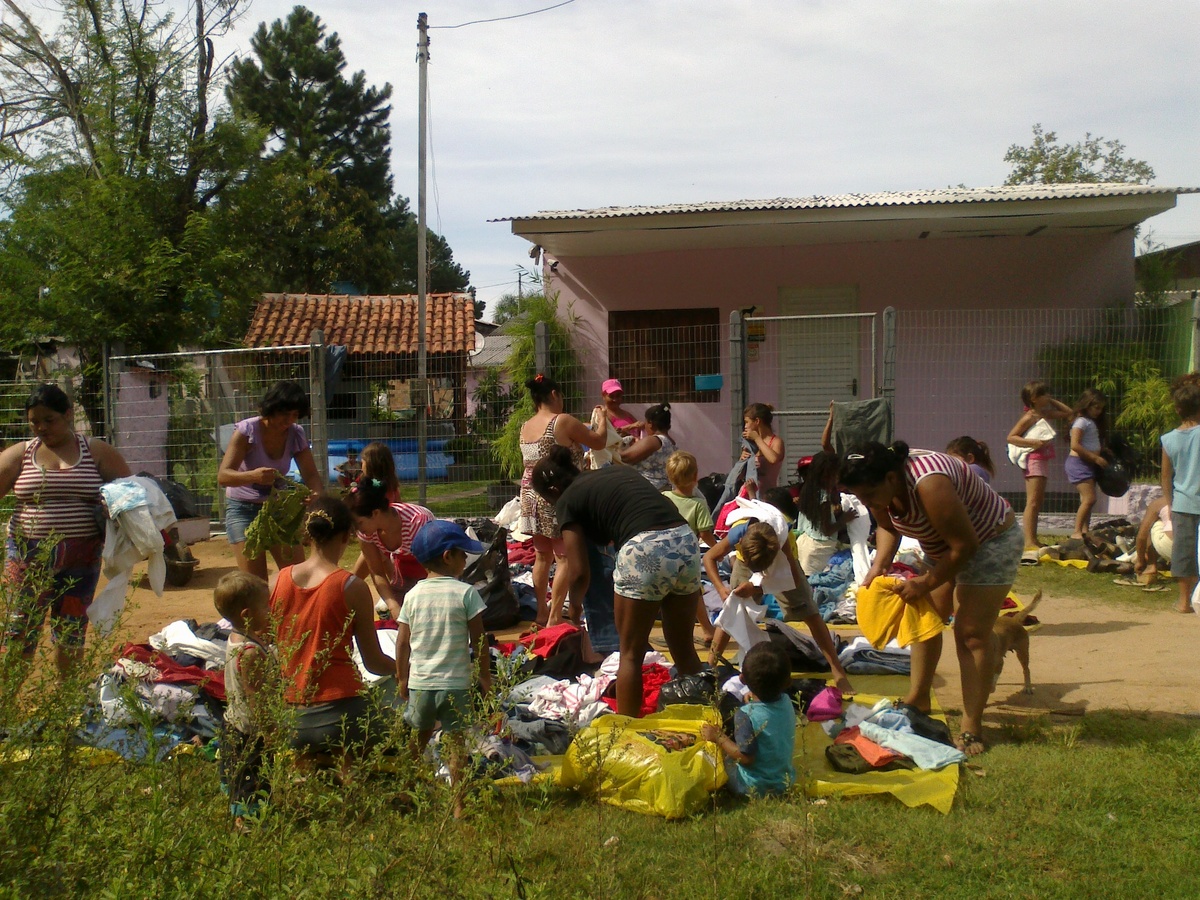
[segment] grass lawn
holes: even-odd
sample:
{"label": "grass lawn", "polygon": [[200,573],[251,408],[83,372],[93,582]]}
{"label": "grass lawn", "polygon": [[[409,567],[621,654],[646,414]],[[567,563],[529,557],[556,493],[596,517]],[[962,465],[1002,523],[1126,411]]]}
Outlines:
{"label": "grass lawn", "polygon": [[63,768],[61,757],[40,770],[10,762],[0,793],[0,893],[5,896],[504,897],[921,897],[941,894],[975,897],[1196,897],[1200,890],[1195,864],[1196,769],[1200,764],[1200,720],[1101,713],[1062,726],[1039,720],[1025,724],[964,777],[953,811],[945,817],[927,808],[909,809],[889,797],[811,803],[800,795],[745,804],[718,798],[702,816],[675,823],[609,808],[554,788],[489,790],[476,795],[465,823],[451,820],[446,791],[402,774],[368,777],[346,790],[314,782],[289,786],[261,825],[244,835],[233,832],[214,766],[192,755],[161,764]]}
{"label": "grass lawn", "polygon": [[1135,587],[1117,585],[1113,583],[1113,575],[1088,573],[1086,570],[1045,562],[1038,566],[1021,566],[1013,591],[1023,597],[1031,595],[1037,590],[1042,590],[1048,597],[1068,595],[1081,598],[1113,603],[1131,608],[1146,609],[1164,609],[1177,600],[1178,590],[1175,582],[1168,581],[1168,590],[1156,593],[1149,593]]}

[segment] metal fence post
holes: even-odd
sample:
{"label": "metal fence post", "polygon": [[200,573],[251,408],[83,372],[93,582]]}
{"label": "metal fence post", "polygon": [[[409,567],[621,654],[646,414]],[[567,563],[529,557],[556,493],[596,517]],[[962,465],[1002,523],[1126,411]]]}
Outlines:
{"label": "metal fence post", "polygon": [[1194,291],[1192,295],[1193,305],[1193,310],[1192,317],[1193,323],[1191,353],[1191,372],[1195,373],[1200,370],[1200,292]]}
{"label": "metal fence post", "polygon": [[888,402],[892,409],[893,421],[895,414],[895,383],[897,348],[896,334],[897,318],[896,308],[888,306],[883,312],[884,333],[883,338],[883,372],[882,395]]}
{"label": "metal fence post", "polygon": [[748,373],[746,354],[746,324],[741,312],[735,309],[730,315],[730,370],[731,460],[735,460],[740,456],[741,438],[743,422],[743,411],[747,403],[746,397]]}
{"label": "metal fence post", "polygon": [[114,448],[118,448],[118,432],[115,414],[115,399],[113,395],[110,371],[111,355],[109,343],[105,341],[102,345],[102,405],[104,413],[104,420],[102,434],[96,436],[106,439]]}
{"label": "metal fence post", "polygon": [[545,373],[548,367],[549,343],[548,324],[542,320],[535,324],[535,365],[537,373]]}
{"label": "metal fence post", "polygon": [[312,434],[311,443],[314,460],[323,485],[327,483],[329,478],[327,416],[325,335],[322,329],[314,329],[310,336],[309,365],[310,398]]}

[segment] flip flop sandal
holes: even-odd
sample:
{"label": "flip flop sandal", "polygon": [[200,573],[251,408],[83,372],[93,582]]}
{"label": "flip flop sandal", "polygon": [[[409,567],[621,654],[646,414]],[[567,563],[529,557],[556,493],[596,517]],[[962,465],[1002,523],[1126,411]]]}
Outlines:
{"label": "flip flop sandal", "polygon": [[1149,593],[1158,593],[1167,591],[1169,586],[1161,583],[1154,583],[1141,586],[1142,591]]}
{"label": "flip flop sandal", "polygon": [[1125,576],[1121,576],[1113,579],[1113,584],[1124,586],[1134,586],[1145,587],[1139,583],[1136,579]]}
{"label": "flip flop sandal", "polygon": [[[986,749],[985,745],[980,737],[971,732],[961,732],[954,745],[969,758],[981,755]],[[980,749],[974,753],[968,753],[967,748],[977,744]]]}

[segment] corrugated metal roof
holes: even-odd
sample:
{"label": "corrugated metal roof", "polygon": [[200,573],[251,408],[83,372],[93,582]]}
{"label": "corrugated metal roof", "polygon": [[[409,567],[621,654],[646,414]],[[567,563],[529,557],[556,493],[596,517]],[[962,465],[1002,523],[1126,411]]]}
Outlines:
{"label": "corrugated metal roof", "polygon": [[494,222],[581,219],[604,219],[656,215],[879,207],[890,207],[1116,197],[1127,196],[1200,193],[1200,188],[1172,187],[1114,183],[1078,184],[1024,185],[831,195],[802,198],[783,198],[650,206],[616,206],[582,210],[540,211],[534,215],[508,217],[489,220]]}
{"label": "corrugated metal roof", "polygon": [[470,365],[474,368],[501,367],[505,365],[511,353],[512,343],[512,338],[506,334],[494,333],[486,336],[476,335],[476,349],[469,354]]}

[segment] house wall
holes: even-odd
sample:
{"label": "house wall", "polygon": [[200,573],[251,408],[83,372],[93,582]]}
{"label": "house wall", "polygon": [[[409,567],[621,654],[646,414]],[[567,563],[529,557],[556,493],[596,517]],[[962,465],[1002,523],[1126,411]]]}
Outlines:
{"label": "house wall", "polygon": [[[145,370],[127,369],[120,372],[117,379],[117,395],[115,403],[115,421],[121,425],[116,437],[116,445],[133,473],[146,472],[158,476],[167,476],[167,451],[169,418],[167,376]],[[151,396],[152,387],[156,396]]]}
{"label": "house wall", "polygon": [[[1133,232],[1115,234],[983,238],[665,252],[607,257],[559,257],[556,271],[545,270],[547,291],[559,291],[561,311],[575,317],[577,340],[586,374],[585,397],[588,406],[600,400],[600,384],[607,376],[608,312],[621,310],[719,307],[723,324],[734,309],[758,306],[758,315],[778,315],[781,288],[855,287],[859,312],[881,311],[890,306],[900,312],[926,310],[1088,308],[1128,302],[1134,293]],[[672,433],[681,447],[696,453],[702,472],[727,470],[731,443],[728,342],[722,339],[722,370],[726,378],[719,403],[675,403]],[[897,379],[897,436],[915,435],[924,441],[931,410],[917,385]],[[985,404],[1005,406],[977,410],[986,421],[1014,419],[1019,412],[1014,393],[1012,400],[987,400]],[[778,378],[758,378],[763,387],[751,400],[776,403]],[[786,471],[798,457],[817,448],[788,447]],[[751,365],[751,383],[756,383],[755,369],[778,357],[765,352]],[[987,434],[982,438],[1000,449],[1004,435]],[[952,419],[955,430],[966,426],[957,416]]]}

